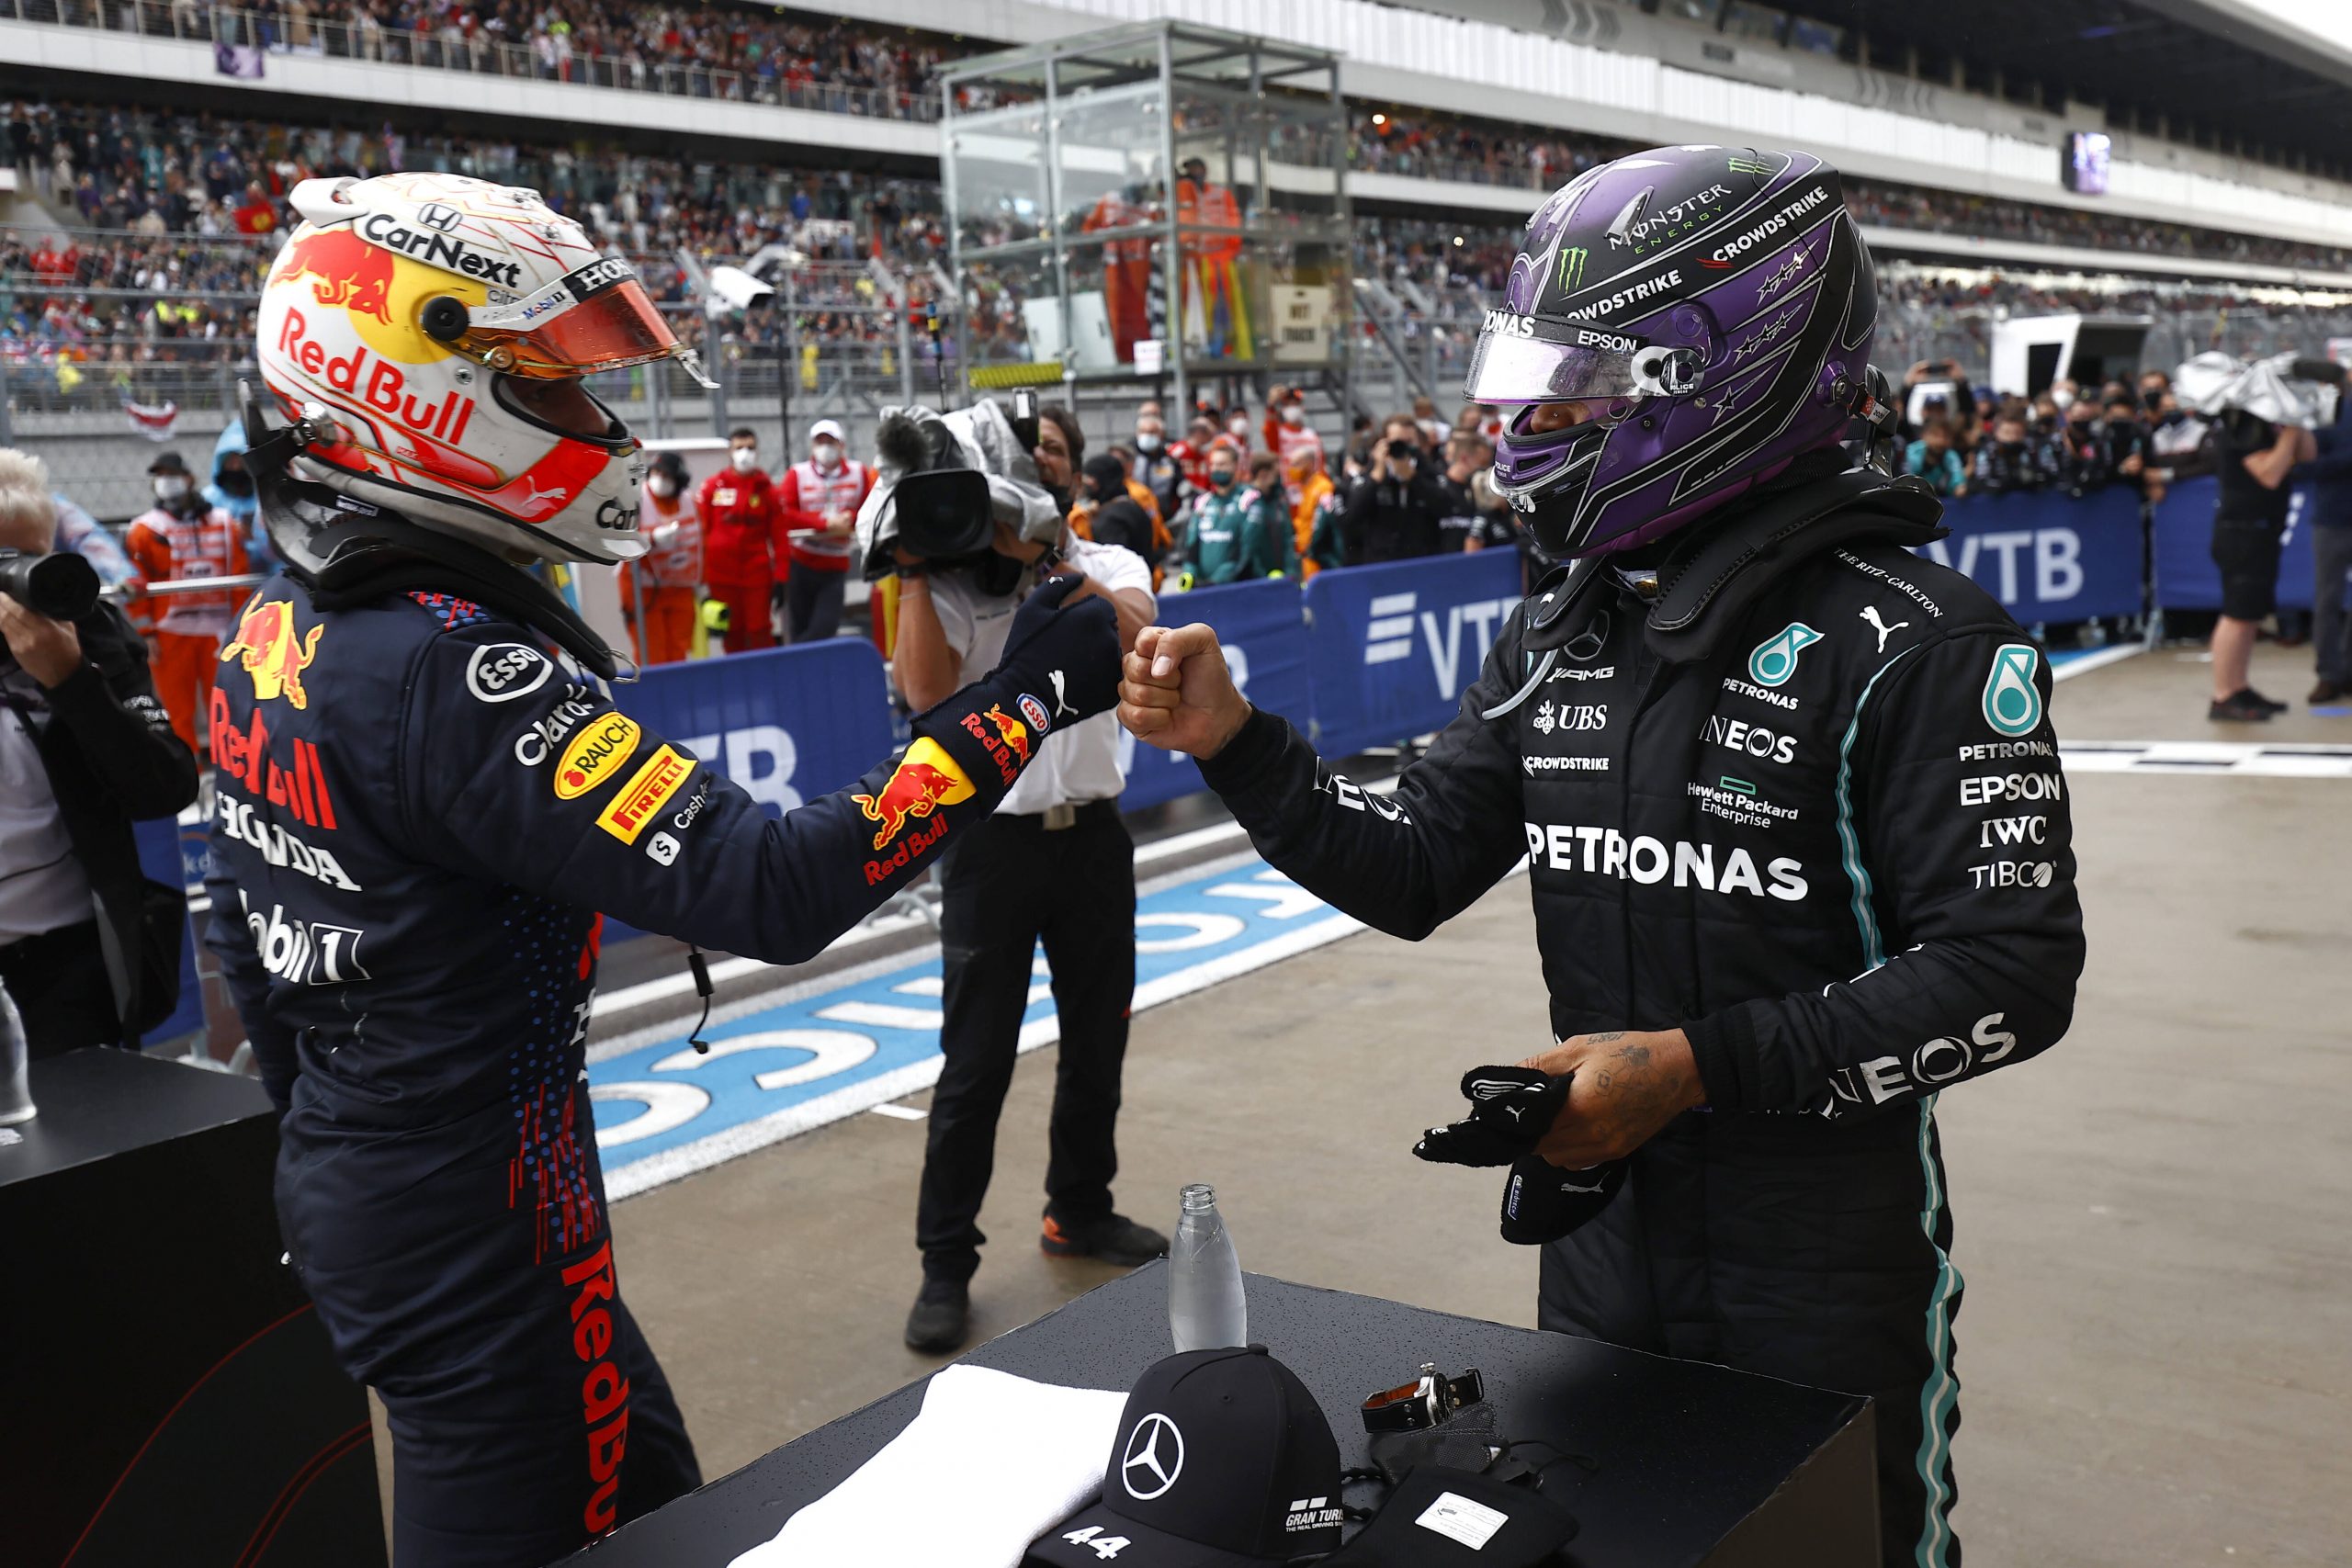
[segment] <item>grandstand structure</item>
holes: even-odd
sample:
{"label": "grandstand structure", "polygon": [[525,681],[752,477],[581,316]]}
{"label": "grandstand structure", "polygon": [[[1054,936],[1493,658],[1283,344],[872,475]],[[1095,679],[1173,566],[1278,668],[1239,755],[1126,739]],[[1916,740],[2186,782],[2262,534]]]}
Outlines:
{"label": "grandstand structure", "polygon": [[[651,434],[697,434],[738,420],[842,418],[859,437],[882,403],[967,391],[973,370],[1036,356],[1025,301],[1042,287],[956,263],[961,232],[943,186],[943,120],[1001,114],[1042,93],[978,58],[1014,59],[1086,34],[1161,21],[1257,37],[1267,50],[1331,62],[1324,113],[1285,125],[1268,155],[1287,168],[1331,170],[1343,255],[1272,258],[1290,288],[1340,277],[1323,420],[1430,397],[1450,410],[1477,314],[1507,269],[1517,226],[1546,189],[1631,146],[1700,140],[1816,148],[1851,175],[1853,209],[1888,276],[1887,358],[1953,356],[1981,374],[1993,316],[2088,306],[2148,315],[2151,364],[2202,347],[2312,346],[2352,325],[2352,167],[2328,130],[2352,103],[2352,57],[2224,0],[1975,0],[1962,43],[1925,9],[1823,0],[1731,6],[1721,0],[1298,0],[1272,8],[1224,0],[985,0],[950,11],[931,0],[869,0],[854,18],[739,5],[565,0],[547,6],[276,0],[256,10],[183,0],[0,0],[0,89],[12,142],[0,173],[0,440],[37,446],[100,516],[124,516],[141,494],[125,405],[179,412],[186,444],[210,437],[248,361],[252,293],[284,229],[283,191],[301,175],[437,166],[537,186],[638,265],[684,333],[703,340],[722,393],[642,370],[605,392]],[[793,256],[788,306],[706,319],[689,265],[763,251]],[[2106,193],[2066,189],[2060,148],[2079,131],[2109,139]],[[1272,359],[1231,367],[1196,389],[1238,400],[1286,377]],[[1175,387],[1164,372],[1093,376],[1105,393]],[[1273,210],[1279,176],[1242,204],[1245,225]]]}

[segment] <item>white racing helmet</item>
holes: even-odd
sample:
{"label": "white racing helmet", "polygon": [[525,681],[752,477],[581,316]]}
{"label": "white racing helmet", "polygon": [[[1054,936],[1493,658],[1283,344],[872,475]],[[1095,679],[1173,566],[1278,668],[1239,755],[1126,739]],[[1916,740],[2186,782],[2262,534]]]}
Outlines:
{"label": "white racing helmet", "polygon": [[302,181],[289,198],[303,220],[277,258],[263,287],[255,350],[262,379],[288,421],[307,421],[310,437],[291,462],[297,475],[499,553],[612,563],[643,554],[636,525],[643,464],[631,432],[582,384],[589,375],[679,357],[701,379],[700,367],[662,321],[627,260],[601,255],[577,223],[553,210],[533,191],[447,174],[410,174]]}

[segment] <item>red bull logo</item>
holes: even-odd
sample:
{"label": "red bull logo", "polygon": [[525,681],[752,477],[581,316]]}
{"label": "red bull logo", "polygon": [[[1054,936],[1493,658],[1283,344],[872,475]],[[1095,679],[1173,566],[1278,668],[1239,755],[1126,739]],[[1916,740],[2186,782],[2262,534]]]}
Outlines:
{"label": "red bull logo", "polygon": [[290,604],[284,601],[267,601],[251,606],[242,616],[234,638],[222,648],[218,659],[224,663],[235,659],[252,680],[256,702],[285,697],[297,709],[307,708],[308,698],[301,673],[312,662],[323,625],[313,626],[306,635],[297,636]]}
{"label": "red bull logo", "polygon": [[1004,712],[1001,705],[991,705],[984,716],[996,726],[1000,739],[1017,757],[1021,764],[1026,766],[1032,752],[1032,744],[1027,726]]}
{"label": "red bull logo", "polygon": [[287,282],[304,276],[312,279],[312,295],[319,304],[340,307],[352,313],[371,315],[382,324],[390,325],[389,290],[393,277],[394,254],[363,241],[348,225],[338,225],[294,240],[288,247],[288,264],[281,276]]}
{"label": "red bull logo", "polygon": [[911,819],[929,818],[939,805],[958,803],[972,797],[976,789],[955,761],[931,739],[918,738],[877,795],[854,795],[852,798],[867,819],[880,825],[871,841],[877,852],[898,836]]}

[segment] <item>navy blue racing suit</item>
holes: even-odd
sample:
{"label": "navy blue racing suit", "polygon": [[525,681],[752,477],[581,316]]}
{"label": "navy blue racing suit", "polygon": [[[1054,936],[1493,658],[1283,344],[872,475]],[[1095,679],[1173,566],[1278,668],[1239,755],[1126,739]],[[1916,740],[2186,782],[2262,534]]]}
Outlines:
{"label": "navy blue racing suit", "polygon": [[[539,1565],[699,1483],[697,1463],[660,1367],[618,1295],[583,1064],[603,912],[704,945],[782,964],[809,959],[990,812],[1035,748],[1007,743],[1005,726],[1047,722],[1019,660],[919,717],[906,758],[776,819],[707,765],[622,714],[521,624],[447,593],[403,592],[322,614],[299,583],[280,578],[249,601],[221,660],[208,718],[220,800],[212,843],[212,939],[283,1122],[277,1194],[285,1239],[345,1371],[380,1391],[395,1448],[394,1553],[398,1564]],[[1106,706],[1116,643],[1104,622],[1100,706]],[[1059,630],[1031,646],[1093,649]]]}

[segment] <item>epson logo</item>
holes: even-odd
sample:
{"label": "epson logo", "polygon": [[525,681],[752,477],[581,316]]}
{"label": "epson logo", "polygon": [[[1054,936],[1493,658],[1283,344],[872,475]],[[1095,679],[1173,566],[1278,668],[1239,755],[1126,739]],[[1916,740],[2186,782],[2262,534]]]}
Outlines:
{"label": "epson logo", "polygon": [[1489,310],[1485,314],[1482,331],[1486,333],[1532,338],[1536,335],[1534,320],[1531,318],[1498,310]]}
{"label": "epson logo", "polygon": [[1578,346],[1601,349],[1608,352],[1630,355],[1643,346],[1641,340],[1627,335],[1616,334],[1587,329],[1578,329],[1577,340]]}
{"label": "epson logo", "polygon": [[2063,775],[2039,773],[2014,773],[2002,775],[1973,775],[1961,780],[1960,805],[1964,808],[1996,803],[2025,802],[2064,799]]}

